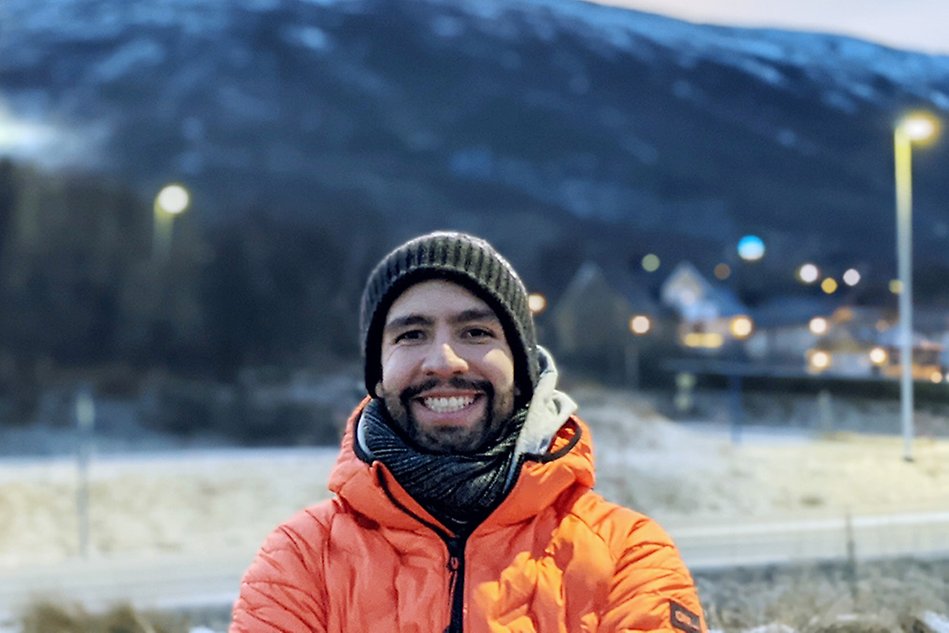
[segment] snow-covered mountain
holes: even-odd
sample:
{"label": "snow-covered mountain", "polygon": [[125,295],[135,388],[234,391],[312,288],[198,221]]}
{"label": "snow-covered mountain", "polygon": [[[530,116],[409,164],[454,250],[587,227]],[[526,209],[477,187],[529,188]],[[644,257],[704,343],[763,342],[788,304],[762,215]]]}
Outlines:
{"label": "snow-covered mountain", "polygon": [[[629,262],[650,251],[703,263],[729,258],[739,235],[755,231],[770,245],[766,266],[785,267],[804,257],[819,258],[893,274],[892,124],[907,107],[926,107],[949,117],[949,57],[900,51],[834,35],[714,27],[571,0],[60,0],[5,0],[0,6],[0,143],[0,150],[50,164],[88,166],[129,180],[146,193],[168,179],[186,180],[210,217],[221,218],[235,208],[271,207],[289,215],[325,219],[342,207],[405,233],[445,223],[482,232],[504,245],[535,249],[526,265],[561,247]],[[944,178],[949,154],[946,143],[916,154],[917,243],[921,257],[949,262],[949,179]]]}

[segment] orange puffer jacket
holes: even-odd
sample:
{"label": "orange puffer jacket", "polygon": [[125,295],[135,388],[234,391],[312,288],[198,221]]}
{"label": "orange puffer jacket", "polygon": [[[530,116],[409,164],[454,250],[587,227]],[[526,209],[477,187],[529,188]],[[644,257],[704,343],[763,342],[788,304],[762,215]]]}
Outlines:
{"label": "orange puffer jacket", "polygon": [[270,535],[243,578],[230,629],[231,633],[379,632],[428,633],[556,633],[657,631],[699,633],[706,631],[696,590],[675,546],[665,532],[648,517],[609,502],[592,491],[594,472],[589,429],[573,416],[561,428],[543,460],[526,461],[511,493],[465,542],[455,538],[405,492],[381,463],[365,464],[353,453],[354,425],[362,408],[351,416],[329,487],[337,497],[302,511]]}

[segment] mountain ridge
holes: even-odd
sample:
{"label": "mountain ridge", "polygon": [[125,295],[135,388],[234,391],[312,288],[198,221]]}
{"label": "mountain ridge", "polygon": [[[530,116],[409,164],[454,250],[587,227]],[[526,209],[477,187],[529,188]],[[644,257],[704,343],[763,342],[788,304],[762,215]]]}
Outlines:
{"label": "mountain ridge", "polygon": [[[541,278],[545,254],[568,245],[584,256],[628,267],[646,252],[657,251],[669,263],[688,258],[706,269],[718,261],[735,262],[734,244],[743,233],[760,233],[770,248],[761,270],[783,276],[804,257],[826,260],[829,268],[857,265],[880,277],[894,276],[891,125],[903,108],[921,105],[949,113],[949,57],[901,51],[841,36],[701,25],[614,7],[548,0],[485,2],[355,0],[223,2],[181,0],[170,5],[72,0],[45,6],[10,0],[1,14],[8,26],[0,39],[0,96],[14,116],[55,123],[89,139],[77,162],[128,181],[145,194],[171,178],[188,182],[210,222],[226,222],[230,210],[272,206],[277,213],[323,221],[347,197],[366,221],[390,225],[395,238],[446,223],[477,232],[518,251],[527,276]],[[949,263],[949,215],[940,201],[949,197],[949,185],[939,175],[946,144],[916,154],[918,251],[921,262]]]}

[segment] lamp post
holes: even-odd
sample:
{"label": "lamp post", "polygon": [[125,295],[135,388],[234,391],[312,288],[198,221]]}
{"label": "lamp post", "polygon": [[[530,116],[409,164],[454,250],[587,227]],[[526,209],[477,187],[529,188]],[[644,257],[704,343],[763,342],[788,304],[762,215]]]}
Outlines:
{"label": "lamp post", "polygon": [[173,220],[179,214],[186,210],[190,201],[190,194],[181,184],[169,184],[162,188],[154,200],[153,211],[154,218],[152,252],[153,261],[157,264],[161,264],[166,261],[169,254],[171,241]]}
{"label": "lamp post", "polygon": [[899,328],[901,371],[900,393],[901,409],[901,425],[904,441],[904,461],[913,461],[912,450],[914,400],[912,370],[912,170],[911,162],[913,142],[923,142],[934,137],[938,128],[938,121],[930,115],[919,113],[912,113],[899,120],[894,129],[894,153],[897,229],[897,248],[898,278],[900,283],[899,304]]}
{"label": "lamp post", "polygon": [[638,338],[648,334],[652,328],[652,321],[648,316],[641,314],[631,316],[628,323],[629,330],[634,337],[627,339],[627,343],[625,349],[625,371],[627,382],[632,390],[638,390],[640,385],[640,352]]}

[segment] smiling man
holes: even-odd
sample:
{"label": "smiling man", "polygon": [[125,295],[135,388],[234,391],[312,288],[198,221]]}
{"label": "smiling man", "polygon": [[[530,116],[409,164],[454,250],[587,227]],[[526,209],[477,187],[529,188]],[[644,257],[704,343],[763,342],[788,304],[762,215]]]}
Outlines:
{"label": "smiling man", "polygon": [[367,397],[350,417],[329,486],[336,498],[305,509],[273,532],[244,576],[233,614],[231,633],[411,631],[425,633],[677,631],[703,633],[706,628],[693,582],[673,542],[654,520],[605,500],[593,491],[594,471],[590,430],[575,414],[576,404],[556,387],[557,373],[549,354],[537,345],[525,287],[509,263],[487,242],[464,233],[438,232],[412,239],[387,255],[371,273],[363,294],[360,319]]}

